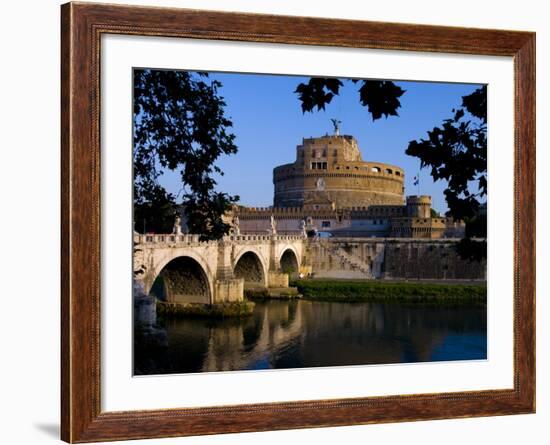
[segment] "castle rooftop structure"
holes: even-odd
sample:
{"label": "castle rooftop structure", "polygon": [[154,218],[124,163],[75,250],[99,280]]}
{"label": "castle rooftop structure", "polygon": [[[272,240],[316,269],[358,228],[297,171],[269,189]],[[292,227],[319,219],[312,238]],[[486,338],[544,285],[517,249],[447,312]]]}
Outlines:
{"label": "castle rooftop structure", "polygon": [[274,207],[303,207],[315,202],[325,206],[330,204],[335,209],[362,207],[374,205],[404,205],[404,172],[400,167],[375,161],[363,161],[357,141],[353,136],[335,134],[316,138],[304,138],[301,145],[296,146],[296,162],[276,167],[273,172],[274,192]]}

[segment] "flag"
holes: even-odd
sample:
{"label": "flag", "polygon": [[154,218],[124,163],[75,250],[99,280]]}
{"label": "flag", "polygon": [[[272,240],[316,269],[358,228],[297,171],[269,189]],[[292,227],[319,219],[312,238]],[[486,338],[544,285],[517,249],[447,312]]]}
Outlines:
{"label": "flag", "polygon": [[419,177],[415,176],[413,180],[413,185],[415,185],[415,186],[419,184]]}

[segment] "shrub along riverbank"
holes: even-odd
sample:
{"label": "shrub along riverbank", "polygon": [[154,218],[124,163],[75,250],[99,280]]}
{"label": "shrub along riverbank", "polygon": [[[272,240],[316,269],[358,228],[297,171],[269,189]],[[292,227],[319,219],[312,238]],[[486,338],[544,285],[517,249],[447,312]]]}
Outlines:
{"label": "shrub along riverbank", "polygon": [[293,283],[305,299],[321,301],[348,302],[395,302],[421,304],[452,305],[461,305],[484,306],[487,300],[487,289],[485,284],[454,284],[402,282],[335,280],[322,280],[300,280]]}

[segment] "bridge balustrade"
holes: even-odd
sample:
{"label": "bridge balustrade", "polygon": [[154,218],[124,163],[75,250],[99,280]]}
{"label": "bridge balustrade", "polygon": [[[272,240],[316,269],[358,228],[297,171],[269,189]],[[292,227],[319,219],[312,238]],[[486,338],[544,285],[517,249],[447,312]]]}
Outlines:
{"label": "bridge balustrade", "polygon": [[242,235],[231,235],[224,237],[224,241],[277,241],[289,241],[302,240],[301,236],[295,235],[276,235],[262,234],[264,235],[256,234],[244,234]]}
{"label": "bridge balustrade", "polygon": [[[200,236],[195,234],[184,234],[180,235],[170,234],[134,234],[133,241],[137,244],[174,244],[181,245],[198,244]],[[222,241],[241,242],[276,241],[293,241],[300,240],[303,238],[298,235],[288,235],[252,234],[244,234],[242,235],[229,235],[224,237]]]}
{"label": "bridge balustrade", "polygon": [[199,235],[193,235],[187,234],[183,235],[165,234],[134,234],[134,243],[141,244],[161,244],[165,243],[178,244],[195,244],[199,243]]}

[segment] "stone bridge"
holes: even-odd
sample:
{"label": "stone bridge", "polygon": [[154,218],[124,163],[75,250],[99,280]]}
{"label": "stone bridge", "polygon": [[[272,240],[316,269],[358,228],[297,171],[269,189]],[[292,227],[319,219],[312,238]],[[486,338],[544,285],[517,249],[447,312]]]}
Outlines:
{"label": "stone bridge", "polygon": [[153,293],[169,302],[178,303],[201,303],[208,304],[242,301],[245,288],[288,287],[289,274],[297,274],[304,261],[306,241],[297,235],[237,235],[227,236],[220,240],[201,242],[198,235],[152,234],[134,234],[134,249],[133,264],[134,280],[141,285],[145,294]]}

